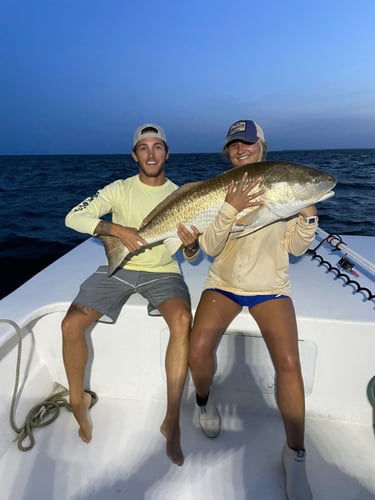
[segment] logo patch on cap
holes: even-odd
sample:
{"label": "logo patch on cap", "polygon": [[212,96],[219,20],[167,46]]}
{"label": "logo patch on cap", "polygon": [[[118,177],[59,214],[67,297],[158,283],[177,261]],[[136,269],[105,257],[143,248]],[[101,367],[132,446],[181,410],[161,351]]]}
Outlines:
{"label": "logo patch on cap", "polygon": [[240,122],[235,122],[230,128],[228,135],[229,136],[239,132],[244,132],[246,129],[246,122],[244,121],[238,121]]}

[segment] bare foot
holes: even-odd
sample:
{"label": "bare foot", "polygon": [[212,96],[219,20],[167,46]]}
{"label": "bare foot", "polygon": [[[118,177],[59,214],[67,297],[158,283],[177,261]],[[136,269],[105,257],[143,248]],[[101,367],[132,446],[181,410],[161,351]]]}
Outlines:
{"label": "bare foot", "polygon": [[165,437],[167,441],[166,448],[166,453],[167,455],[173,463],[179,466],[182,466],[184,462],[184,456],[181,448],[180,439],[180,428],[178,422],[175,424],[168,424],[167,419],[165,418],[160,428],[161,434]]}
{"label": "bare foot", "polygon": [[83,398],[80,404],[77,405],[71,404],[72,410],[75,417],[79,425],[79,429],[78,434],[82,441],[86,443],[90,442],[92,438],[92,434],[93,426],[89,411],[90,406],[92,402],[92,397],[89,393],[85,392]]}

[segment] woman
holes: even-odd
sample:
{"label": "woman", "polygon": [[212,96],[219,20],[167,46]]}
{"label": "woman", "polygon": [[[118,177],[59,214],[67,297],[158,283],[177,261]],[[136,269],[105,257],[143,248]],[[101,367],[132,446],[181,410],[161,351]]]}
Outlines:
{"label": "woman", "polygon": [[[290,294],[290,283],[288,274],[289,254],[302,255],[313,241],[318,221],[315,205],[303,209],[298,216],[286,221],[278,221],[242,238],[234,239],[228,238],[237,213],[254,204],[250,201],[257,196],[259,192],[249,198],[249,193],[254,184],[249,188],[244,177],[240,183],[229,187],[225,201],[214,222],[200,238],[200,246],[209,255],[215,257],[207,276],[206,281],[195,316],[191,337],[189,358],[190,368],[195,387],[201,429],[209,437],[216,437],[220,431],[221,421],[219,413],[209,396],[215,370],[215,353],[223,334],[245,305],[258,325],[267,346],[275,368],[277,379],[277,402],[283,420],[286,436],[286,443],[281,453],[286,475],[287,492],[290,500],[309,500],[312,496],[305,470],[304,426],[305,422],[304,390],[299,357],[296,318]],[[228,131],[223,149],[234,168],[264,160],[267,149],[263,131],[259,125],[250,120],[241,120],[232,124]]]}

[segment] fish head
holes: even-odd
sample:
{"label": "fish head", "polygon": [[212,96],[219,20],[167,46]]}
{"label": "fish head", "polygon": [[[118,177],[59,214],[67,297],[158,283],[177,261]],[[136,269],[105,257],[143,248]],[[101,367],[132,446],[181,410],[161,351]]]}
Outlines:
{"label": "fish head", "polygon": [[314,205],[331,197],[334,195],[333,189],[336,184],[336,178],[330,174],[315,168],[295,164],[285,163],[275,163],[274,168],[264,171],[263,180],[260,185],[266,189],[263,198],[268,208],[281,218],[285,218],[294,215],[307,206]]}

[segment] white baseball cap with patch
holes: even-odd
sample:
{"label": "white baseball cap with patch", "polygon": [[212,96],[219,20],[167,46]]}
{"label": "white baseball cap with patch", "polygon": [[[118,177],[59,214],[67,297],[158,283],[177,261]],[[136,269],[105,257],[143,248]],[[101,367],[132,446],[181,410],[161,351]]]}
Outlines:
{"label": "white baseball cap with patch", "polygon": [[139,140],[145,138],[159,138],[167,144],[166,136],[164,130],[159,126],[155,124],[150,123],[146,123],[137,128],[134,134],[133,141],[133,147],[135,147]]}

